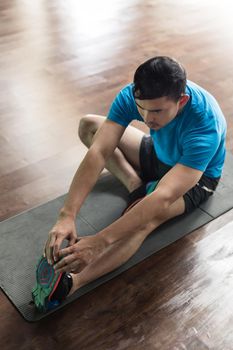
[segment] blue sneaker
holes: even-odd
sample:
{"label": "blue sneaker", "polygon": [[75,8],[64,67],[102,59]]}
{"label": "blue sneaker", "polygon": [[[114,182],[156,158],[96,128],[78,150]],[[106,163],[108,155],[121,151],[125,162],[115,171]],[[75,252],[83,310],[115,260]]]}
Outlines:
{"label": "blue sneaker", "polygon": [[61,273],[56,273],[53,267],[48,262],[46,258],[43,255],[39,260],[37,265],[36,272],[36,284],[32,291],[32,297],[35,305],[37,309],[43,312],[53,309],[61,304],[61,303],[66,297],[68,295],[73,283],[72,281],[72,277],[70,274],[59,272]]}

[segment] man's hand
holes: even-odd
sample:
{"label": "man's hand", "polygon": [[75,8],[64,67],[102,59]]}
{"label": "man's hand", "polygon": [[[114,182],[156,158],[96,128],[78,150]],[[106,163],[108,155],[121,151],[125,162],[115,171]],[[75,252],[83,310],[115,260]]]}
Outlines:
{"label": "man's hand", "polygon": [[59,258],[63,258],[54,266],[56,272],[71,272],[76,273],[80,272],[89,264],[90,264],[104,252],[108,245],[104,239],[101,236],[95,235],[94,236],[80,237],[80,240],[72,246],[66,248],[59,251]]}
{"label": "man's hand", "polygon": [[59,255],[58,255],[60,247],[63,241],[63,240],[67,239],[69,242],[69,246],[71,246],[76,243],[78,239],[76,231],[75,223],[74,219],[68,216],[63,216],[63,217],[59,219],[55,225],[49,233],[49,236],[44,249],[44,254],[50,264],[54,264],[57,260],[58,262]]}

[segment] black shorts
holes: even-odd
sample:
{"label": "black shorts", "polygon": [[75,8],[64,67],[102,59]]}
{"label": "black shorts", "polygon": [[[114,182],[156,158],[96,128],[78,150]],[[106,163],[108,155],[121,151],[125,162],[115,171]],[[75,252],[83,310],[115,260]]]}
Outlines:
{"label": "black shorts", "polygon": [[[140,161],[141,171],[140,176],[144,182],[147,182],[160,179],[169,171],[172,167],[165,164],[158,159],[154,149],[153,141],[150,135],[145,135],[142,140],[140,148]],[[200,204],[208,199],[214,192],[218,184],[220,178],[210,178],[204,175],[202,176],[196,185],[192,188],[183,196],[185,204],[185,213],[191,212],[193,209],[197,208]]]}

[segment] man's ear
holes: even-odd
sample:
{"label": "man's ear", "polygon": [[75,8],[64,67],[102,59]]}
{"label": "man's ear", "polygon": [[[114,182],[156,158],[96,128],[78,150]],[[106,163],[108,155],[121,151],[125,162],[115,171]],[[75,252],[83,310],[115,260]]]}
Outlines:
{"label": "man's ear", "polygon": [[181,108],[185,106],[189,99],[189,95],[185,94],[181,96],[179,100],[179,107]]}

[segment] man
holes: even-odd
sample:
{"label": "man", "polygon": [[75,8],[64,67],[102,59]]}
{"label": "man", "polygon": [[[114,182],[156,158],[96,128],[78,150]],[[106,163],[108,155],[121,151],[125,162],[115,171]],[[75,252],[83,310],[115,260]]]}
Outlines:
{"label": "man", "polygon": [[[51,285],[44,290],[38,273],[37,285],[33,292],[36,305],[41,305],[45,310],[49,302],[59,302],[87,283],[113,270],[128,260],[137,250],[148,235],[161,224],[174,217],[194,210],[214,192],[221,176],[225,155],[226,123],[222,112],[214,97],[198,85],[186,80],[186,73],[182,65],[172,58],[160,56],[150,59],[139,66],[135,73],[133,84],[129,84],[120,91],[113,102],[107,117],[92,115],[86,116],[80,120],[79,137],[89,149],[75,175],[63,208],[61,210],[57,222],[50,232],[45,247],[44,258],[41,258],[37,271],[43,271],[42,265],[49,263],[54,274]],[[94,236],[78,237],[75,226],[75,219],[85,199],[93,187],[104,166],[123,183],[129,191],[129,205],[120,218]],[[150,136],[129,125],[134,119],[144,122],[150,128]],[[61,243],[65,239],[69,241],[69,247],[60,250]],[[44,297],[39,300],[36,296],[42,289]]]}

